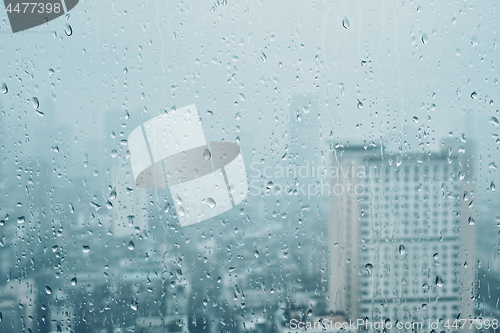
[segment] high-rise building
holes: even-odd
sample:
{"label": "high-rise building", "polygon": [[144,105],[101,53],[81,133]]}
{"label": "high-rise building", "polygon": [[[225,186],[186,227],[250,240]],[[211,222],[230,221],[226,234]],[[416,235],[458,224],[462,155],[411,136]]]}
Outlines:
{"label": "high-rise building", "polygon": [[426,330],[429,320],[433,322],[439,319],[450,320],[450,326],[456,318],[464,319],[473,318],[475,280],[475,237],[474,176],[469,147],[450,142],[443,145],[443,152],[423,155],[408,155],[404,157],[388,154],[379,147],[337,147],[330,172],[331,180],[331,213],[329,225],[330,259],[331,274],[329,283],[330,307],[332,311],[345,313],[348,318],[354,320],[360,319],[372,321],[390,320],[393,325],[397,322],[423,322]]}

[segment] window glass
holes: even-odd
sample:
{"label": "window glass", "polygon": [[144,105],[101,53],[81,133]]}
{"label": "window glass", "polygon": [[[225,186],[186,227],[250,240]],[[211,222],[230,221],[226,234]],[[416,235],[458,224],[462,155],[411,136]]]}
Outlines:
{"label": "window glass", "polygon": [[0,13],[0,332],[335,332],[340,331],[497,332],[500,315],[500,212],[495,184],[499,182],[498,45],[498,2],[493,0],[303,1],[220,0],[214,1],[148,1],[42,0],[33,3],[5,0]]}

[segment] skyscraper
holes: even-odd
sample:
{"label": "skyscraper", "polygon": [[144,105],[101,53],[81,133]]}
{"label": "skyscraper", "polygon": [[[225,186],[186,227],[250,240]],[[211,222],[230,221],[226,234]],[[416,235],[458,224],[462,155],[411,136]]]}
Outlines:
{"label": "skyscraper", "polygon": [[379,147],[359,147],[337,148],[331,168],[332,186],[331,215],[329,225],[330,257],[330,307],[332,311],[345,313],[349,319],[356,320],[403,322],[423,322],[425,330],[429,321],[473,318],[474,296],[475,251],[474,174],[469,155],[470,149],[463,143],[450,142],[443,144],[443,152],[423,155],[409,155],[402,157],[386,153]]}

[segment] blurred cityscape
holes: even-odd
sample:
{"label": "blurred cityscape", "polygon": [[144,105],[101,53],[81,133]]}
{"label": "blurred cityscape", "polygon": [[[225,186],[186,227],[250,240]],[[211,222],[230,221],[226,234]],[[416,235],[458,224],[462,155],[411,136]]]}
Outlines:
{"label": "blurred cityscape", "polygon": [[[289,323],[329,320],[341,323],[359,319],[396,322],[466,318],[500,318],[500,271],[498,230],[492,233],[490,220],[500,224],[500,208],[478,202],[473,144],[460,139],[443,140],[442,151],[431,154],[398,154],[385,151],[383,147],[365,143],[334,142],[322,134],[316,97],[310,94],[292,96],[286,116],[288,126],[282,135],[287,147],[281,160],[271,162],[258,159],[250,152],[244,152],[250,193],[245,203],[223,215],[185,228],[180,228],[169,191],[144,190],[137,187],[131,174],[126,138],[140,120],[129,121],[128,112],[114,111],[103,114],[90,132],[54,121],[51,127],[26,126],[12,111],[0,106],[0,141],[1,153],[0,186],[5,194],[0,200],[0,332],[90,332],[95,333],[146,332],[300,332]],[[339,330],[310,328],[308,332],[331,332]],[[252,140],[252,133],[241,133],[242,140]]]}

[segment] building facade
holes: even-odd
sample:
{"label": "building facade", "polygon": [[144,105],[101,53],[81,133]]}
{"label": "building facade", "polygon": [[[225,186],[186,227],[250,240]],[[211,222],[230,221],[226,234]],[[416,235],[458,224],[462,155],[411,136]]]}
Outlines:
{"label": "building facade", "polygon": [[473,318],[475,290],[475,239],[474,176],[472,163],[468,153],[470,149],[452,142],[444,144],[441,153],[422,155],[408,155],[403,159],[386,153],[379,147],[337,147],[332,166],[331,219],[329,225],[330,255],[330,307],[332,311],[345,313],[348,319],[399,323],[423,323],[421,331],[428,331],[429,324],[443,317],[439,330],[443,330],[447,320],[464,319]]}

